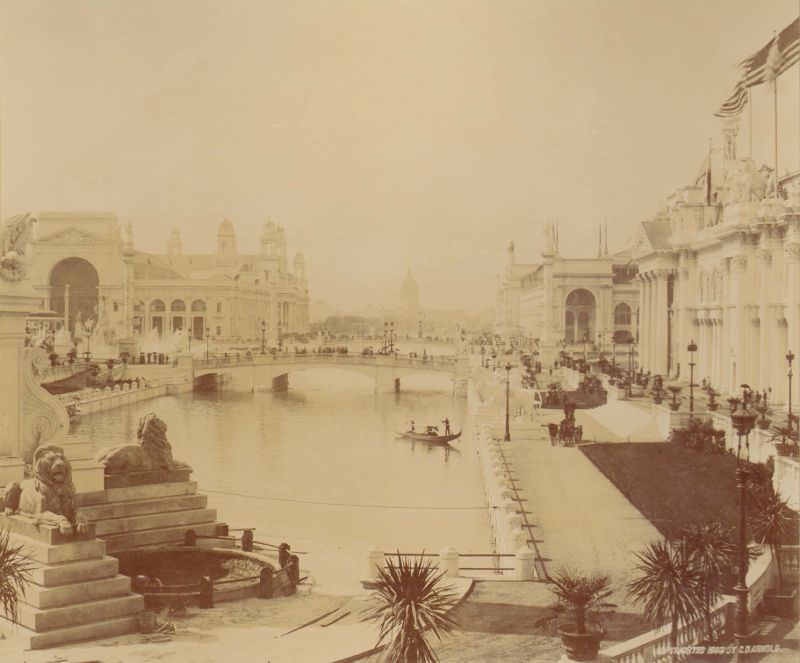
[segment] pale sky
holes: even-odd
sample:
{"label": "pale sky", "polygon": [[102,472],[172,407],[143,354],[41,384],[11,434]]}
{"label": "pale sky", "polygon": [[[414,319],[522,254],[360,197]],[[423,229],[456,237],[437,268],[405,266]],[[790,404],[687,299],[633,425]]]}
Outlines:
{"label": "pale sky", "polygon": [[[730,93],[737,76],[734,65],[757,50],[798,15],[799,0],[519,0],[376,0],[218,1],[185,0],[67,1],[0,0],[0,109],[2,113],[2,215],[50,210],[105,210],[133,223],[137,248],[163,253],[171,228],[181,230],[185,252],[212,252],[218,223],[227,216],[236,225],[240,251],[255,250],[261,226],[268,218],[286,227],[290,250],[305,253],[312,297],[342,308],[397,302],[399,285],[409,264],[419,285],[422,306],[490,308],[509,241],[515,239],[518,261],[537,260],[542,226],[558,217],[563,254],[591,255],[596,251],[597,221],[608,217],[611,248],[618,247],[670,192],[694,178],[712,140],[721,146],[721,129],[714,112]],[[780,170],[798,168],[798,70],[796,65],[779,79]],[[772,93],[763,86],[753,90],[754,158],[772,164]],[[739,153],[746,156],[748,112],[744,110]]]}

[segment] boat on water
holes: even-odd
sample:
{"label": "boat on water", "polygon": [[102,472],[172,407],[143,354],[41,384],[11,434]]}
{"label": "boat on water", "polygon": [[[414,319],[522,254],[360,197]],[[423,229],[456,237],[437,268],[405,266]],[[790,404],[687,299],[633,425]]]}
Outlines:
{"label": "boat on water", "polygon": [[460,429],[458,432],[447,435],[438,435],[434,433],[421,433],[410,431],[398,431],[397,436],[416,441],[422,441],[430,443],[446,443],[460,438],[462,432]]}

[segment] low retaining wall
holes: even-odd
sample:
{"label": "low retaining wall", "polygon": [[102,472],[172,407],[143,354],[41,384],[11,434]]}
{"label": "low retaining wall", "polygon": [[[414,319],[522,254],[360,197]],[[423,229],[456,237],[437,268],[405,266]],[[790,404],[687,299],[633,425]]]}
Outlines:
{"label": "low retaining wall", "polygon": [[79,407],[81,414],[89,414],[110,409],[121,406],[170,394],[191,390],[193,384],[183,376],[173,376],[168,378],[162,378],[148,382],[142,381],[110,387],[90,389],[60,395],[56,398],[66,407],[76,403]]}
{"label": "low retaining wall", "polygon": [[[600,652],[600,659],[612,661],[616,663],[639,663],[643,661],[651,662],[692,659],[689,652],[672,654],[670,642],[670,625],[666,624],[624,642],[613,645]],[[766,550],[750,566],[747,576],[747,582],[750,593],[750,614],[756,612],[772,582],[776,570],[771,554]],[[736,599],[731,596],[723,596],[712,611],[712,624],[715,631],[722,633],[732,632]],[[684,626],[678,631],[677,646],[686,648],[703,640],[705,636],[702,617],[688,626]]]}

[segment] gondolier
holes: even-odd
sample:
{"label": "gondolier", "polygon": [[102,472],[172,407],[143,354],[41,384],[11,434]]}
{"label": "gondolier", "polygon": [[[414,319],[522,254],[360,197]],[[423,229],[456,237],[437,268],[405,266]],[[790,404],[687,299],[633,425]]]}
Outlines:
{"label": "gondolier", "polygon": [[450,423],[448,418],[446,417],[442,422],[445,426],[445,436],[450,435],[451,431],[450,430]]}

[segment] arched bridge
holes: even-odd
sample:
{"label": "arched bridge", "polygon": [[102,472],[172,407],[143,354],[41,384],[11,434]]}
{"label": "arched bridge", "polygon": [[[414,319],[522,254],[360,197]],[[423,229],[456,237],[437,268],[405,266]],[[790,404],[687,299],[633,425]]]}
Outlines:
{"label": "arched bridge", "polygon": [[421,357],[374,355],[327,353],[314,353],[302,354],[278,353],[243,357],[230,356],[197,360],[193,361],[193,376],[196,384],[206,376],[219,376],[230,388],[249,391],[286,389],[288,385],[288,375],[293,372],[310,369],[333,368],[357,373],[375,379],[375,391],[399,391],[401,378],[408,375],[422,373],[444,374],[452,378],[455,394],[466,395],[466,385],[469,378],[468,357]]}

